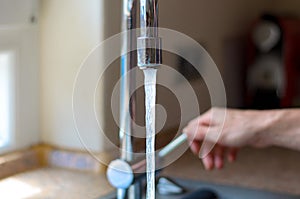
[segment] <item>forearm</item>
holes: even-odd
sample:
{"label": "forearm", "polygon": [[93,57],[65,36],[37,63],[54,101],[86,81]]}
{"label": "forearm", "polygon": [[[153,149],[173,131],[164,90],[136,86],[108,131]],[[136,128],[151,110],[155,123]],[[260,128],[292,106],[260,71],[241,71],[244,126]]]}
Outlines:
{"label": "forearm", "polygon": [[261,138],[269,145],[280,146],[297,150],[300,150],[300,109],[283,109],[281,110],[262,111],[264,120],[262,120],[263,126],[264,126],[259,133]]}

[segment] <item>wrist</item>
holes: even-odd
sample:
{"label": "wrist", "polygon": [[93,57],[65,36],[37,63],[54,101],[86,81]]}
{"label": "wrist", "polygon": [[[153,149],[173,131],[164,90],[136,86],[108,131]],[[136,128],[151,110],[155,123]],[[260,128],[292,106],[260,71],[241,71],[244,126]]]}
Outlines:
{"label": "wrist", "polygon": [[273,146],[271,145],[276,145],[274,137],[276,137],[276,133],[275,131],[283,115],[283,113],[282,111],[274,110],[270,110],[266,111],[258,111],[261,113],[259,113],[257,118],[258,128],[256,134],[256,140],[259,145],[259,146],[264,147]]}

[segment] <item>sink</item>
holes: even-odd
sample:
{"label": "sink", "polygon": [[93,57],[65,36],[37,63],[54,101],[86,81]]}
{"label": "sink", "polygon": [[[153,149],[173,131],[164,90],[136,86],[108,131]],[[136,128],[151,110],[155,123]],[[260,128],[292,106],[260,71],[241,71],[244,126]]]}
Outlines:
{"label": "sink", "polygon": [[[261,190],[232,186],[217,184],[209,183],[198,181],[179,179],[173,179],[175,182],[185,188],[187,191],[186,193],[178,195],[161,195],[157,193],[156,198],[157,199],[181,199],[186,196],[200,189],[207,190],[205,189],[212,190],[218,195],[219,199],[300,199],[300,196],[290,195],[279,193],[272,192]],[[116,198],[116,194],[115,192],[106,196],[98,198],[99,199],[114,199]],[[202,198],[197,198],[200,199]]]}

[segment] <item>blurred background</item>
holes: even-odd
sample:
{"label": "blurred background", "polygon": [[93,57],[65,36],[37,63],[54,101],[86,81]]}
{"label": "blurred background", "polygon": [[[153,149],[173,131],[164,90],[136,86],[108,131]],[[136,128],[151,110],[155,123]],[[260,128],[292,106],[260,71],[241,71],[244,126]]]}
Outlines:
{"label": "blurred background", "polygon": [[[58,146],[70,148],[82,148],[81,144],[76,136],[72,114],[72,108],[71,104],[73,84],[81,63],[91,50],[100,42],[120,32],[121,14],[121,2],[93,0],[85,1],[59,1],[35,0],[15,1],[1,0],[1,15],[0,19],[2,52],[15,51],[15,72],[18,76],[14,84],[15,92],[10,93],[11,101],[15,100],[14,117],[19,118],[15,125],[16,137],[20,137],[20,144],[17,138],[14,148],[21,148],[40,141]],[[233,0],[217,1],[190,0],[186,2],[174,0],[165,0],[160,2],[160,27],[167,28],[181,32],[192,38],[204,47],[217,65],[222,75],[226,89],[228,107],[266,109],[299,106],[298,70],[299,60],[298,56],[299,40],[298,16],[300,15],[299,2],[295,0],[283,1],[278,0],[242,1]],[[111,114],[111,99],[112,91],[119,77],[119,60],[116,60],[107,70],[99,85],[99,106],[97,112],[110,139],[117,141],[118,128]],[[164,64],[174,68],[186,77],[195,90],[199,103],[199,107],[202,113],[210,107],[210,97],[205,83],[199,74],[183,58],[168,52],[164,52]],[[180,108],[177,100],[169,90],[183,90],[187,88],[170,75],[161,78],[174,79],[174,88],[168,88],[158,87],[158,103],[165,107],[168,116],[164,130],[176,129],[180,116]],[[143,88],[137,91],[140,102],[138,123],[143,125],[144,119]],[[201,61],[201,57],[193,57],[194,51],[188,46],[178,46],[186,55]],[[105,149],[105,144],[99,141],[91,143],[91,148],[97,151]],[[184,115],[184,123],[197,115]],[[27,132],[26,136],[22,136],[18,131]],[[96,134],[97,130],[89,129],[92,133]],[[103,67],[100,61],[99,67]],[[183,96],[187,94],[182,91]]]}
{"label": "blurred background", "polygon": [[[85,152],[85,148],[78,138],[72,114],[72,95],[74,82],[81,63],[96,45],[121,31],[121,1],[117,0],[0,0],[0,134],[0,154],[6,155],[16,151],[21,152],[34,148],[34,154],[39,154],[39,158],[22,164],[31,164],[21,168],[1,165],[7,170],[0,170],[0,176],[8,176],[23,170],[52,164],[60,167],[89,168],[105,169],[105,165],[100,167],[89,158],[74,156],[75,152]],[[300,84],[299,80],[300,66],[300,0],[160,0],[159,26],[181,32],[192,38],[205,48],[220,70],[226,89],[228,107],[248,109],[267,109],[296,107],[300,106]],[[88,148],[108,162],[116,151],[112,152],[111,145],[105,141],[104,137],[108,137],[110,141],[118,145],[118,126],[111,113],[111,100],[113,88],[119,79],[120,62],[118,58],[106,71],[99,83],[96,112],[105,133],[101,134],[95,126],[87,126],[84,135],[84,141]],[[164,133],[166,138],[157,139],[158,147],[165,145],[180,131],[179,123],[182,116],[184,124],[198,115],[191,114],[181,115],[180,105],[171,90],[180,90],[183,97],[189,94],[185,92],[186,86],[176,81],[176,77],[158,75],[158,78],[175,79],[172,88],[158,86],[157,103],[163,106],[167,114],[166,122],[158,136]],[[183,58],[168,52],[163,53],[163,63],[177,70],[188,79],[198,98],[200,111],[203,112],[212,107],[207,87],[201,75]],[[136,91],[138,103],[137,123],[144,126],[144,92],[142,88]],[[193,57],[194,49],[187,46],[178,46],[185,54],[201,62],[201,57]],[[299,156],[291,152],[275,152],[289,158]],[[137,142],[138,149],[143,149],[143,142]],[[203,174],[208,179],[216,179],[211,176]],[[104,67],[100,59],[98,63],[99,67]],[[83,167],[79,161],[86,163]],[[61,153],[53,153],[56,149]],[[83,94],[81,100],[86,100]]]}

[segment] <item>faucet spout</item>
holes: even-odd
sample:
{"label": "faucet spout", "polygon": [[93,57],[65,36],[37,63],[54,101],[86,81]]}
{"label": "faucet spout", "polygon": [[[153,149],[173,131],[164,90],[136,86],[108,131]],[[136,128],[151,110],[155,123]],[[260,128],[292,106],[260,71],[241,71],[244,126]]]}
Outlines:
{"label": "faucet spout", "polygon": [[138,57],[138,66],[143,69],[150,67],[157,67],[162,64],[162,52],[161,48],[162,44],[161,38],[158,37],[158,0],[140,0],[140,28],[141,34],[137,41]]}
{"label": "faucet spout", "polygon": [[[158,27],[158,0],[140,0],[140,23],[141,33],[141,37],[157,37],[158,35],[157,29],[154,29]],[[149,28],[152,27],[154,28]]]}

